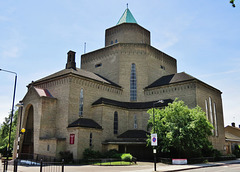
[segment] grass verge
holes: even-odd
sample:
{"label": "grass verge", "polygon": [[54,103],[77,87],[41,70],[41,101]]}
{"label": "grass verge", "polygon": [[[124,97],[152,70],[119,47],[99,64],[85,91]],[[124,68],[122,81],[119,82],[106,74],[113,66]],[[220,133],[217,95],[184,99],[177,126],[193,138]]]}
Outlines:
{"label": "grass verge", "polygon": [[132,163],[131,162],[121,161],[116,161],[112,162],[109,162],[95,163],[93,165],[108,166],[121,166],[132,165]]}

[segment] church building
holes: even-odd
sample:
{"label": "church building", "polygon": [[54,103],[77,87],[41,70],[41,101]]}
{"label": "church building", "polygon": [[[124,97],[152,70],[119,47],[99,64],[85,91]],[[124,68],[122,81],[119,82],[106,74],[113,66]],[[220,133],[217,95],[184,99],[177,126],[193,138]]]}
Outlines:
{"label": "church building", "polygon": [[[215,148],[224,153],[224,130],[221,91],[184,72],[177,73],[177,60],[161,51],[151,46],[150,36],[150,32],[138,24],[128,8],[127,8],[116,25],[105,30],[105,47],[82,55],[81,58],[81,68],[76,68],[75,55],[75,51],[69,51],[67,54],[66,66],[60,71],[33,82],[28,85],[28,91],[22,100],[23,106],[22,110],[21,127],[26,128],[26,133],[21,136],[20,147],[20,154],[37,154],[56,157],[59,157],[59,152],[64,151],[70,151],[73,155],[74,160],[83,158],[83,151],[87,148],[102,152],[113,149],[123,152],[127,152],[138,158],[143,158],[148,153],[152,154],[152,150],[146,147],[146,138],[150,131],[146,130],[149,117],[147,110],[153,107],[153,104],[159,100],[163,100],[162,103],[155,104],[155,107],[161,108],[166,106],[176,98],[183,101],[191,108],[199,106],[206,112],[206,116],[214,127],[213,135],[209,138]],[[18,120],[18,129],[20,124],[20,117]]]}

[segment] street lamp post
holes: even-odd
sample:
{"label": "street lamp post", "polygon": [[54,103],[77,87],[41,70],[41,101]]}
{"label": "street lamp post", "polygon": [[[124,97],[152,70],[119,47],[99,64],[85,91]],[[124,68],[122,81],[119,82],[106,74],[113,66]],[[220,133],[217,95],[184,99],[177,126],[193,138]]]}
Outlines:
{"label": "street lamp post", "polygon": [[22,117],[23,107],[23,103],[19,102],[16,106],[20,109],[19,126],[18,140],[17,149],[17,153],[16,158],[18,159],[19,158],[20,144],[20,137],[22,133],[25,133],[21,130],[25,130],[23,129],[22,129],[21,125]]}
{"label": "street lamp post", "polygon": [[6,169],[7,171],[8,163],[9,156],[10,150],[11,137],[12,123],[13,115],[14,107],[15,95],[16,91],[17,77],[17,73],[15,72],[2,69],[0,69],[0,71],[6,72],[10,73],[15,74],[14,90],[13,94],[12,107],[10,119],[9,134],[9,138],[7,148],[7,160]]}
{"label": "street lamp post", "polygon": [[[155,108],[155,104],[161,103],[165,103],[164,102],[163,100],[159,100],[159,101],[153,103],[153,132],[156,133],[155,124],[155,114],[154,110]],[[156,171],[156,160],[157,162],[156,158],[157,160],[156,155],[156,151],[157,153],[156,148],[154,145],[153,149],[154,159],[154,171]]]}

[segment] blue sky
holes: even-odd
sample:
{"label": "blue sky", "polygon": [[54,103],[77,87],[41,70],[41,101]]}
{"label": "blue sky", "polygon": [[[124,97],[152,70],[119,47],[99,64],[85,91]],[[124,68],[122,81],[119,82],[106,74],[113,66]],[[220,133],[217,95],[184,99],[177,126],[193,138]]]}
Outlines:
{"label": "blue sky", "polygon": [[[219,89],[224,93],[222,95],[225,126],[235,121],[237,125],[240,124],[240,94],[239,90],[240,84],[240,36],[239,32],[240,24],[240,3],[236,1],[236,8],[232,8],[228,0],[222,1],[212,0],[214,1],[204,0],[195,1],[185,0],[174,0],[168,1],[164,0],[123,0],[119,1],[113,0],[53,0],[49,1],[45,0],[40,1],[24,0],[21,1],[9,0],[7,1],[0,1],[0,68],[17,72],[18,76],[16,99],[15,104],[22,99],[27,91],[26,84],[63,69],[66,63],[66,56],[68,51],[72,50],[76,52],[77,59],[77,67],[80,67],[80,57],[84,50],[84,42],[87,43],[87,52],[95,50],[104,47],[104,34],[106,29],[115,25],[126,8],[127,2],[131,12],[139,24],[151,32],[151,42],[152,46],[172,56],[177,59],[178,69],[178,73],[183,71]],[[0,124],[11,110],[14,79],[14,75],[0,71]]]}

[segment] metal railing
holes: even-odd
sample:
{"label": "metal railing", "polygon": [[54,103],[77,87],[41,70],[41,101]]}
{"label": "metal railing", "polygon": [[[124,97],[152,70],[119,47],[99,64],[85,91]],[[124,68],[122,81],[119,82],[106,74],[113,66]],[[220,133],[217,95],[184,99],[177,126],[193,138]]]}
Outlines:
{"label": "metal railing", "polygon": [[21,154],[18,159],[13,160],[9,161],[5,160],[2,161],[3,165],[3,172],[16,172],[18,171],[18,167],[22,165],[35,166],[39,166],[40,168],[40,172],[64,172],[64,160],[60,161],[61,162],[57,161],[55,157],[47,156],[36,154]]}
{"label": "metal railing", "polygon": [[43,162],[43,160],[41,160],[40,163],[40,172],[54,172],[52,171],[57,172],[64,172],[64,160],[61,161],[63,162]]}

